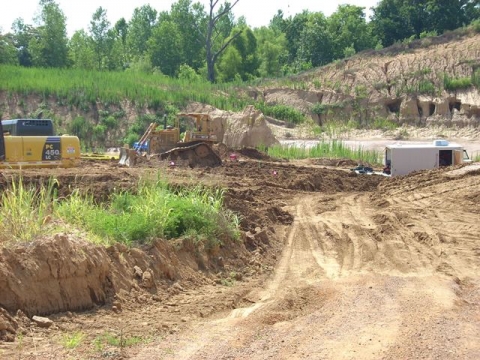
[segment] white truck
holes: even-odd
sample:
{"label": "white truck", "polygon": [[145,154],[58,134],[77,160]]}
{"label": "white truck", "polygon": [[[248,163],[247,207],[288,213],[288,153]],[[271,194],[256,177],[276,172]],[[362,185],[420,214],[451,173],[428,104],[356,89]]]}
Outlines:
{"label": "white truck", "polygon": [[447,166],[456,165],[471,161],[467,153],[461,145],[452,143],[445,140],[434,140],[433,143],[421,144],[398,144],[385,146],[385,167],[383,173],[393,176],[405,175],[414,171],[431,169],[443,166]]}

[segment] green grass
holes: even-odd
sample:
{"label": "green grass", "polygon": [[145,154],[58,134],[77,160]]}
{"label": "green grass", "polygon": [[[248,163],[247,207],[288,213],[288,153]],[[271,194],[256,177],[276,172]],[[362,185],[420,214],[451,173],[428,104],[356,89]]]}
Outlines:
{"label": "green grass", "polygon": [[269,105],[263,102],[258,102],[254,105],[260,110],[267,116],[271,116],[277,119],[286,121],[292,124],[301,124],[306,120],[306,116],[301,112],[290,106],[281,104]]}
{"label": "green grass", "polygon": [[167,238],[190,237],[196,241],[203,241],[206,245],[212,247],[221,243],[223,238],[238,238],[238,218],[231,212],[223,208],[223,190],[206,188],[200,185],[190,188],[175,190],[171,189],[164,181],[142,181],[139,185],[137,194],[126,192],[114,194],[110,203],[102,206],[95,204],[92,197],[85,197],[75,192],[64,201],[56,204],[55,214],[67,222],[75,225],[101,238],[111,242],[122,242],[130,245],[134,242],[144,243],[156,238]]}
{"label": "green grass", "polygon": [[342,141],[332,140],[330,141],[324,140],[312,147],[284,145],[278,145],[270,147],[267,150],[268,155],[278,158],[291,159],[322,158],[329,158],[348,159],[371,164],[380,164],[382,160],[382,156],[378,151],[372,150],[366,150],[361,147],[353,149],[345,145]]}
{"label": "green grass", "polygon": [[120,242],[130,245],[137,243],[145,243],[157,238],[171,239],[184,237],[189,238],[195,243],[201,242],[208,249],[220,245],[224,239],[239,239],[239,217],[223,206],[224,190],[207,188],[202,185],[173,189],[164,181],[139,181],[137,193],[123,192],[113,194],[110,201],[104,204],[96,204],[92,196],[81,195],[77,190],[62,200],[56,197],[54,189],[56,181],[52,180],[46,185],[26,187],[20,179],[3,192],[0,198],[0,241],[4,243],[33,240],[43,235],[63,227],[89,233],[92,241],[108,244],[115,242]]}
{"label": "green grass", "polygon": [[469,88],[472,84],[472,79],[468,77],[454,78],[452,78],[445,74],[444,77],[444,86],[445,90],[452,91]]}
{"label": "green grass", "polygon": [[33,186],[27,186],[23,184],[22,177],[17,180],[12,181],[11,186],[3,191],[0,197],[0,242],[5,242],[10,240],[23,242],[30,241],[43,234],[47,231],[47,224],[52,213],[52,206],[55,195],[54,189],[57,184],[56,179],[51,179],[46,186],[41,186],[37,188]]}
{"label": "green grass", "polygon": [[141,337],[135,336],[124,336],[123,333],[119,335],[115,335],[109,332],[106,332],[100,336],[96,337],[94,341],[94,346],[97,351],[102,351],[105,347],[107,345],[124,348],[124,347],[128,347],[143,343],[147,343],[149,341]]}
{"label": "green grass", "polygon": [[253,101],[240,97],[238,90],[234,86],[226,84],[211,84],[207,82],[199,82],[191,83],[186,80],[173,79],[159,74],[153,74],[122,72],[104,72],[76,69],[56,69],[34,68],[0,65],[0,90],[22,95],[37,94],[47,99],[51,96],[55,96],[57,100],[67,105],[80,107],[85,110],[100,101],[104,104],[119,104],[126,99],[140,106],[146,105],[151,108],[157,109],[164,108],[169,104],[176,104],[181,106],[193,101],[210,104],[218,108],[228,110],[240,110]]}
{"label": "green grass", "polygon": [[69,349],[73,349],[79,346],[85,338],[86,337],[85,333],[84,333],[80,331],[76,331],[76,332],[69,334],[65,334],[62,338],[61,343],[65,348]]}

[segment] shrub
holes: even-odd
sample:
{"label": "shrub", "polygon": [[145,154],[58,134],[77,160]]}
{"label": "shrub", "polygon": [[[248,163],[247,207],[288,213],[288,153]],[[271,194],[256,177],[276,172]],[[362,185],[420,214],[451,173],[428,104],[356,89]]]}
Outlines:
{"label": "shrub", "polygon": [[274,117],[274,118],[287,121],[293,124],[299,124],[305,121],[305,115],[301,112],[290,106],[280,104],[274,105],[268,105],[263,102],[256,103],[256,107],[262,111],[265,115]]}
{"label": "shrub", "polygon": [[325,104],[319,103],[317,103],[313,105],[311,109],[312,113],[319,115],[326,113],[327,109],[327,107]]}
{"label": "shrub", "polygon": [[471,26],[475,32],[480,33],[480,19],[477,19],[471,22]]}
{"label": "shrub", "polygon": [[434,84],[431,81],[427,80],[423,80],[419,82],[418,87],[418,92],[421,94],[434,94],[436,91]]}
{"label": "shrub", "polygon": [[473,86],[474,86],[478,89],[480,89],[480,68],[478,68],[473,72],[472,77],[472,82]]}
{"label": "shrub", "polygon": [[444,77],[444,86],[445,90],[451,91],[455,91],[461,89],[465,89],[471,86],[472,86],[472,79],[470,78],[465,77],[459,78],[452,78],[445,74]]}

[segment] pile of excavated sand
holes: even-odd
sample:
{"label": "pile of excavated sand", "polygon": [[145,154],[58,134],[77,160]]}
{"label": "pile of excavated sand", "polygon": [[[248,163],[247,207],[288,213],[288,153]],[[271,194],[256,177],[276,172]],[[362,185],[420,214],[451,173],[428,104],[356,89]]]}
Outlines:
{"label": "pile of excavated sand", "polygon": [[246,147],[256,147],[260,145],[269,146],[280,143],[268,125],[263,113],[252,106],[248,106],[240,113],[225,111],[206,106],[199,105],[187,110],[194,112],[208,112],[213,120],[213,130],[220,142],[233,149],[238,149]]}

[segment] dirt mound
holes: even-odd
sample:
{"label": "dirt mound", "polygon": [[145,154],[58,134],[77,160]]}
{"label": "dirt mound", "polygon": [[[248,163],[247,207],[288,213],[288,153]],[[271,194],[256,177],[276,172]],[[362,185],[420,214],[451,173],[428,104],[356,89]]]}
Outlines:
{"label": "dirt mound", "polygon": [[[228,185],[233,188],[246,185],[241,183],[247,181],[249,185],[262,187],[264,189],[272,188],[289,190],[318,191],[328,193],[332,193],[344,191],[370,191],[376,188],[377,185],[385,181],[385,177],[380,176],[360,175],[348,170],[339,170],[302,166],[298,166],[286,163],[278,163],[247,161],[242,161],[235,163],[231,163],[219,170],[224,175],[231,180]],[[280,198],[282,196],[278,191],[273,195]]]}
{"label": "dirt mound", "polygon": [[265,153],[258,150],[254,148],[250,148],[246,147],[247,148],[243,148],[236,150],[236,154],[237,153],[247,158],[252,159],[267,161],[278,161],[280,160],[271,157]]}

